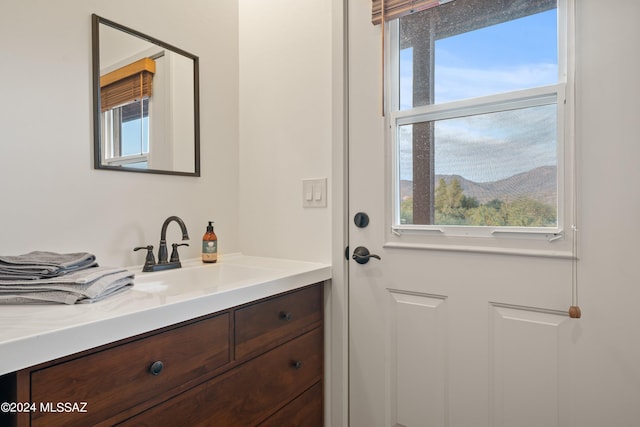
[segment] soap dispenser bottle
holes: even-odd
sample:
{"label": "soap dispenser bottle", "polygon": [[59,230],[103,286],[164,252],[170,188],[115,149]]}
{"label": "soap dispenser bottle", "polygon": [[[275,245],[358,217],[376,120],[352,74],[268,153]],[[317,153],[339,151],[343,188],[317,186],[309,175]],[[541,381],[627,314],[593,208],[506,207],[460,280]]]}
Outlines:
{"label": "soap dispenser bottle", "polygon": [[206,232],[203,237],[202,246],[202,259],[203,263],[217,263],[217,237],[214,231],[213,225],[213,221],[209,221],[206,230]]}

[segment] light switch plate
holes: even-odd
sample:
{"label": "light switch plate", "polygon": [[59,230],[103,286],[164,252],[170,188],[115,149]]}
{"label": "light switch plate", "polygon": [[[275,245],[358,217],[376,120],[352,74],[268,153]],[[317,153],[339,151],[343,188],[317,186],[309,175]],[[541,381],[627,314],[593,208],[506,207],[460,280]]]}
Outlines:
{"label": "light switch plate", "polygon": [[327,206],[327,178],[320,178],[318,179],[304,179],[303,184],[302,199],[304,208],[319,208]]}

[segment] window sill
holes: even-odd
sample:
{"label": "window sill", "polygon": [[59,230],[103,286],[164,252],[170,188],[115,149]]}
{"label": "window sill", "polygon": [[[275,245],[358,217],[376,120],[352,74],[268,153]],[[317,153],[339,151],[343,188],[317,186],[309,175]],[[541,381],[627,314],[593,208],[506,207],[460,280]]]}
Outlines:
{"label": "window sill", "polygon": [[425,227],[403,227],[391,228],[383,247],[387,249],[407,249],[470,253],[477,253],[563,259],[575,259],[571,245],[571,235],[567,235],[561,229],[533,229],[529,230],[521,229],[489,229],[483,234],[476,233],[468,234],[464,232],[465,227],[461,228],[459,233],[451,233],[449,228]]}
{"label": "window sill", "polygon": [[570,250],[550,250],[521,248],[484,246],[464,245],[435,244],[427,243],[393,242],[386,242],[382,247],[386,249],[407,249],[454,252],[469,253],[477,253],[501,255],[537,257],[574,260],[574,258]]}

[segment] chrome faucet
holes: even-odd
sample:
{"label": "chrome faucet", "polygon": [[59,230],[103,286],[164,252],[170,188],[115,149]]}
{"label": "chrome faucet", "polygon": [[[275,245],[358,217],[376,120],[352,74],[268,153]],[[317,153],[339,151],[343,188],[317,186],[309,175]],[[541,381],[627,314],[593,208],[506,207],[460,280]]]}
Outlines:
{"label": "chrome faucet", "polygon": [[179,257],[177,248],[180,246],[188,246],[188,244],[182,244],[172,243],[173,249],[170,260],[168,260],[168,256],[166,240],[166,233],[168,225],[173,221],[177,222],[181,229],[182,233],[182,240],[189,240],[189,238],[186,226],[182,219],[176,216],[169,216],[164,222],[161,230],[160,245],[158,251],[158,261],[156,264],[153,254],[153,246],[151,245],[138,247],[134,248],[134,251],[145,249],[148,251],[143,269],[143,272],[150,272],[176,268],[180,268],[181,264]]}

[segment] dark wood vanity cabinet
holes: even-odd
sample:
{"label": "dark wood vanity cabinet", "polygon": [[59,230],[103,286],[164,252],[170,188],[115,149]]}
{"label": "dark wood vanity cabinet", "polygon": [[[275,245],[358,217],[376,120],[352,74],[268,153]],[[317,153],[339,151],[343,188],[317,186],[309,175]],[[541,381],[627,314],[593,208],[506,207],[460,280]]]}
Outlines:
{"label": "dark wood vanity cabinet", "polygon": [[23,370],[5,378],[5,384],[11,384],[12,400],[31,403],[34,410],[17,414],[11,418],[11,424],[17,426],[225,426],[323,426],[323,285],[319,283],[184,323]]}

